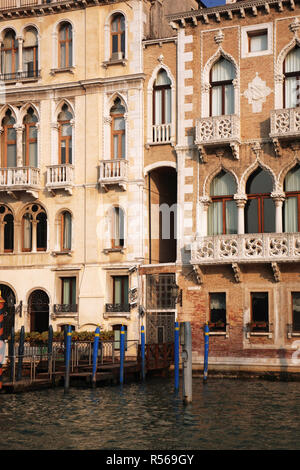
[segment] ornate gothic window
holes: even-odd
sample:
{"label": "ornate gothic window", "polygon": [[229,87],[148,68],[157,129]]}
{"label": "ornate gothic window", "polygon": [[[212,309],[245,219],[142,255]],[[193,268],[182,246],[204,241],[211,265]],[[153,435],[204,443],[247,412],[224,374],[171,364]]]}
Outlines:
{"label": "ornate gothic window", "polygon": [[23,46],[22,54],[23,58],[23,73],[25,77],[33,77],[38,75],[38,42],[37,31],[33,28],[28,28],[25,32]]}
{"label": "ornate gothic window", "polygon": [[24,127],[23,130],[23,166],[38,167],[37,156],[37,128],[36,124],[38,121],[37,117],[34,112],[33,108],[30,107],[27,112],[23,120]]}
{"label": "ornate gothic window", "polygon": [[122,60],[125,56],[125,17],[121,14],[117,14],[113,16],[111,24],[111,58],[114,60]]}
{"label": "ornate gothic window", "polygon": [[18,42],[16,38],[15,31],[9,30],[5,33],[1,48],[1,67],[2,67],[1,71],[4,76],[4,79],[11,79],[15,78],[18,70]]}
{"label": "ornate gothic window", "polygon": [[212,66],[210,73],[210,83],[211,87],[210,104],[210,115],[212,116],[227,115],[234,114],[234,92],[233,81],[235,77],[235,70],[233,64],[229,61],[222,57]]}
{"label": "ornate gothic window", "polygon": [[16,167],[17,161],[16,136],[16,130],[14,126],[16,122],[14,118],[10,109],[8,109],[5,114],[5,116],[2,121],[3,131],[1,141],[2,139],[2,144],[1,148],[2,152],[2,161],[1,165],[5,168],[12,167]]}
{"label": "ornate gothic window", "polygon": [[236,185],[232,175],[222,170],[213,180],[210,187],[210,193],[212,202],[208,210],[208,235],[229,234],[237,233],[237,207],[235,202],[233,199],[233,195],[236,191]]}
{"label": "ornate gothic window", "polygon": [[38,204],[30,204],[25,210],[22,220],[22,251],[26,252],[37,251],[46,251],[47,247],[47,217],[44,209]]}
{"label": "ornate gothic window", "polygon": [[72,164],[72,126],[71,121],[73,117],[71,113],[67,104],[64,104],[61,111],[58,116],[59,132],[59,164]]}
{"label": "ornate gothic window", "polygon": [[300,77],[300,49],[297,45],[293,50],[288,53],[284,61],[283,66],[284,79],[283,92],[283,104],[284,108],[293,108],[299,106],[299,89],[298,85]]}
{"label": "ornate gothic window", "polygon": [[65,68],[73,66],[73,38],[72,27],[70,23],[65,22],[60,25],[58,36],[58,68]]}
{"label": "ornate gothic window", "polygon": [[284,203],[283,210],[284,232],[300,232],[300,166],[298,163],[294,168],[290,170],[286,176],[284,183],[284,190],[286,195],[286,199]]}
{"label": "ornate gothic window", "polygon": [[110,115],[112,119],[111,130],[112,130],[111,139],[112,139],[111,146],[111,158],[116,159],[120,159],[125,158],[126,149],[125,140],[125,118],[124,120],[125,109],[121,102],[120,98],[116,98],[113,106],[110,111]]}
{"label": "ornate gothic window", "polygon": [[260,168],[258,168],[249,178],[246,185],[247,201],[245,208],[245,229],[246,233],[266,233],[275,232],[275,205],[270,194],[272,192],[273,186],[271,176],[265,171]]}

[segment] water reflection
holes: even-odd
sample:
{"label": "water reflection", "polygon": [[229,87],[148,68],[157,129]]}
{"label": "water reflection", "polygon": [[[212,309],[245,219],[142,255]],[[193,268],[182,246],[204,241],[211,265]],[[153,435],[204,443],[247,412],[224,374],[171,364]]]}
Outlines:
{"label": "water reflection", "polygon": [[20,395],[1,395],[0,429],[5,437],[0,443],[0,449],[83,449],[148,449],[164,450],[181,449],[300,449],[299,409],[300,403],[299,384],[291,382],[269,382],[221,380],[211,379],[205,386],[200,379],[193,379],[193,402],[187,406],[183,405],[180,392],[175,394],[173,388],[173,381],[166,379],[152,379],[144,383],[125,385],[121,389],[117,386],[92,389],[71,388],[66,395],[62,389],[54,389]]}

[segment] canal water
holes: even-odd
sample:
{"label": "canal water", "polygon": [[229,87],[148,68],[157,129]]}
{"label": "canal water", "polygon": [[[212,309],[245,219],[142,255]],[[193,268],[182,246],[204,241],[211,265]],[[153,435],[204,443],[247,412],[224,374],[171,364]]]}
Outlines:
{"label": "canal water", "polygon": [[122,388],[115,386],[92,389],[84,388],[72,388],[65,394],[63,388],[53,389],[14,395],[0,395],[0,428],[1,432],[0,449],[11,450],[199,450],[251,450],[255,449],[268,450],[283,449],[300,450],[300,382],[277,382],[221,379],[211,378],[206,385],[198,378],[193,378],[193,403],[187,406],[183,405],[180,391],[176,396],[173,389],[173,379],[152,378],[143,383],[126,384]]}

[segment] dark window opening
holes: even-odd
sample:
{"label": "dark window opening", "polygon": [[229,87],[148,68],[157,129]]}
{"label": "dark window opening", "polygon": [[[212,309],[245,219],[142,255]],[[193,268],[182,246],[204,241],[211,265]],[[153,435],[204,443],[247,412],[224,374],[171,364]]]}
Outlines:
{"label": "dark window opening", "polygon": [[210,305],[210,318],[209,329],[213,331],[226,331],[226,293],[210,293],[209,297]]}
{"label": "dark window opening", "polygon": [[254,332],[269,332],[269,312],[268,297],[268,293],[264,292],[257,292],[255,293],[251,293],[251,313],[252,317],[251,322],[251,330]]}

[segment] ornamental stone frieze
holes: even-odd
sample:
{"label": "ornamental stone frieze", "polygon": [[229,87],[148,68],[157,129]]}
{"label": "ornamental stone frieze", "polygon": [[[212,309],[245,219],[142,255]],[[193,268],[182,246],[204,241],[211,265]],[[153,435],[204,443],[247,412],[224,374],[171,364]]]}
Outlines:
{"label": "ornamental stone frieze", "polygon": [[266,84],[266,82],[261,79],[256,71],[256,75],[252,81],[248,84],[248,88],[244,91],[243,95],[248,99],[248,103],[252,106],[252,113],[260,113],[262,110],[262,106],[266,101],[266,99],[272,91]]}

